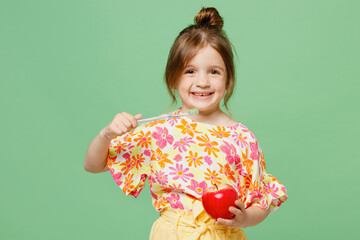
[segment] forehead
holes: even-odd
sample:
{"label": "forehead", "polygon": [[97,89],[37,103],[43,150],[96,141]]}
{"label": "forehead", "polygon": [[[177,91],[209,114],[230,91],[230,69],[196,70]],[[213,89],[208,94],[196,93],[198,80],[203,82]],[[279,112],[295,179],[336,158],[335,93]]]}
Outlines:
{"label": "forehead", "polygon": [[203,47],[198,50],[195,55],[186,62],[185,61],[185,66],[190,65],[197,66],[201,65],[202,66],[206,65],[207,66],[217,65],[221,67],[225,68],[225,64],[223,59],[221,55],[217,50],[212,47],[208,45],[205,47]]}

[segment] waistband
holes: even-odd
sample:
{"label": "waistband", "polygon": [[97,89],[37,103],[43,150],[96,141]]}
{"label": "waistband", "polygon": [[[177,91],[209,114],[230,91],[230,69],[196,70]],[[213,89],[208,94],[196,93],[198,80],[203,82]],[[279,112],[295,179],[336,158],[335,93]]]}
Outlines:
{"label": "waistband", "polygon": [[164,209],[160,214],[160,218],[173,224],[177,233],[179,229],[183,229],[187,228],[188,232],[192,232],[192,234],[183,240],[195,240],[200,238],[200,236],[205,235],[211,236],[210,240],[211,239],[218,239],[217,235],[221,234],[226,236],[227,240],[232,234],[236,234],[245,235],[241,229],[237,228],[233,228],[221,225],[215,224],[215,219],[212,219],[204,210],[200,201],[196,201],[193,205],[193,211],[188,211],[169,208]]}

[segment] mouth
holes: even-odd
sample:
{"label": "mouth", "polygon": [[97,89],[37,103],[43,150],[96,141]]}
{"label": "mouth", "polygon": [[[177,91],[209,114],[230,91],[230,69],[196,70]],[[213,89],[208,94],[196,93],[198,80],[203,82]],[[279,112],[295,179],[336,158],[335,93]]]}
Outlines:
{"label": "mouth", "polygon": [[209,96],[215,93],[213,92],[191,92],[192,95],[197,96]]}

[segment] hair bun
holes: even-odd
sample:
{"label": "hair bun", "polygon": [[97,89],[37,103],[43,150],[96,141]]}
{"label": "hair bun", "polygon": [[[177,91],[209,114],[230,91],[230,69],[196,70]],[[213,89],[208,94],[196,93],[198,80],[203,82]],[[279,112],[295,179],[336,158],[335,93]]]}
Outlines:
{"label": "hair bun", "polygon": [[212,7],[208,8],[202,8],[198,14],[196,15],[194,20],[196,25],[197,25],[201,27],[216,27],[220,29],[221,30],[224,24],[222,18],[216,9]]}

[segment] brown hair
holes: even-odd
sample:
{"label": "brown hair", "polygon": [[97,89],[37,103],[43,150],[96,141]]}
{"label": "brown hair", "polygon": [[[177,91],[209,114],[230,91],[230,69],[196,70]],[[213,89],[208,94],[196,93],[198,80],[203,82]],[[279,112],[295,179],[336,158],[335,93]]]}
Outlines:
{"label": "brown hair", "polygon": [[194,20],[195,24],[189,26],[182,30],[175,40],[169,54],[165,74],[165,79],[167,87],[172,99],[172,105],[176,103],[175,88],[182,72],[188,63],[197,53],[200,49],[208,45],[217,50],[222,57],[226,67],[227,78],[226,87],[227,91],[224,97],[224,106],[230,114],[227,103],[233,92],[235,81],[235,70],[233,60],[232,46],[225,33],[222,29],[223,25],[223,19],[215,8],[202,8],[199,13],[195,16]]}

